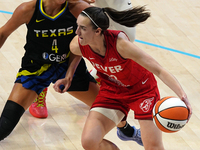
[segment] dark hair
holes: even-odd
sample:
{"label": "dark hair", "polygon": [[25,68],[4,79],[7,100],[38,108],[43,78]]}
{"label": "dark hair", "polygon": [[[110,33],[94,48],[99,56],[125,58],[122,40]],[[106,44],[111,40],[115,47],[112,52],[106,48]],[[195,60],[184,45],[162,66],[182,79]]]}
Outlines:
{"label": "dark hair", "polygon": [[[138,7],[132,8],[122,11],[118,11],[109,7],[104,8],[94,7],[89,7],[85,9],[81,12],[81,16],[82,15],[89,17],[93,25],[94,29],[97,29],[99,26],[104,32],[108,27],[109,29],[109,20],[108,16],[113,20],[114,21],[122,25],[129,27],[133,27],[140,23],[145,21],[150,17],[150,13],[148,12],[147,11],[143,5],[142,7]],[[105,15],[108,14],[108,15],[109,16]]]}

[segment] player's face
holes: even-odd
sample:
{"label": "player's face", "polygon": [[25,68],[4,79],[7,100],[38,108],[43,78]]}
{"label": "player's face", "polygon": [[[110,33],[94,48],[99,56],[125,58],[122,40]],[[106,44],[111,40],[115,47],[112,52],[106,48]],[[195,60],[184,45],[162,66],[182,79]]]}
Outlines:
{"label": "player's face", "polygon": [[79,15],[77,19],[77,27],[76,34],[78,35],[80,44],[83,45],[92,44],[93,42],[93,41],[95,34],[95,29],[94,31],[92,24],[91,26],[91,22],[89,18],[85,16]]}

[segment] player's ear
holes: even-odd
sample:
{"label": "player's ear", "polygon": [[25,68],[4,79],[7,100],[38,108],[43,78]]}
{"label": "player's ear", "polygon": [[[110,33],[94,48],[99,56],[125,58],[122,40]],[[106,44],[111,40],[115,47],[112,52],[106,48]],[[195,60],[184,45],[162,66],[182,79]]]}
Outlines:
{"label": "player's ear", "polygon": [[98,34],[101,34],[102,30],[101,28],[97,28],[95,32]]}

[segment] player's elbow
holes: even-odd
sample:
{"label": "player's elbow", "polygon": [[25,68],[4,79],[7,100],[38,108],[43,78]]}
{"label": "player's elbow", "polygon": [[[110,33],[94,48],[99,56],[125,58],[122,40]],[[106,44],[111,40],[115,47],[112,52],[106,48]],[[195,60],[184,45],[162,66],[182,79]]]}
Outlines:
{"label": "player's elbow", "polygon": [[7,38],[9,36],[5,34],[1,31],[1,27],[0,30],[0,49]]}

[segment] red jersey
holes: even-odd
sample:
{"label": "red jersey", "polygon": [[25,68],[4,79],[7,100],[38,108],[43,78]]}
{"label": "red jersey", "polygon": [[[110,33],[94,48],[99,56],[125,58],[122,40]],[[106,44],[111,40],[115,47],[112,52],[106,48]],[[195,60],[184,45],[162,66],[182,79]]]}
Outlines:
{"label": "red jersey", "polygon": [[134,85],[143,79],[143,78],[149,71],[144,68],[137,63],[130,59],[125,59],[121,57],[116,48],[116,44],[118,36],[118,34],[123,31],[110,30],[104,31],[104,35],[106,44],[106,52],[104,57],[101,56],[93,51],[92,50],[89,45],[81,46],[79,42],[81,51],[83,56],[88,59],[97,71],[97,74],[101,80],[108,83],[116,86],[125,87],[133,86]]}
{"label": "red jersey", "polygon": [[153,74],[132,60],[130,59],[125,59],[120,56],[116,48],[116,45],[118,34],[123,31],[110,30],[106,30],[104,34],[106,45],[106,52],[104,57],[103,57],[96,53],[92,51],[89,45],[83,46],[79,44],[83,56],[87,58],[93,65],[97,71],[97,74],[101,80],[101,84],[99,93],[96,98],[94,103],[93,103],[91,108],[97,107],[101,107],[120,110],[125,114],[125,120],[130,109],[134,111],[135,117],[137,119],[152,119],[152,110],[154,105],[160,98],[156,80],[155,79]]}

